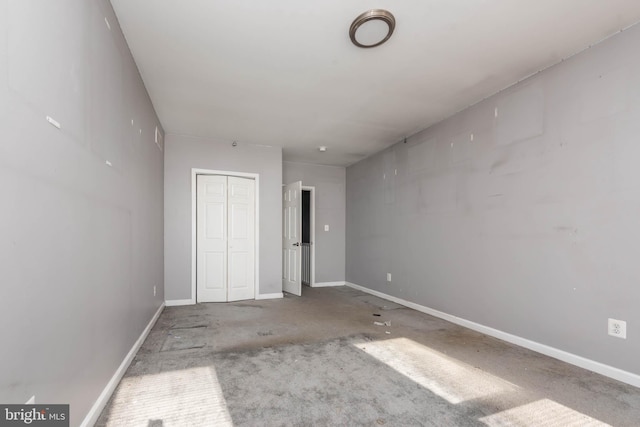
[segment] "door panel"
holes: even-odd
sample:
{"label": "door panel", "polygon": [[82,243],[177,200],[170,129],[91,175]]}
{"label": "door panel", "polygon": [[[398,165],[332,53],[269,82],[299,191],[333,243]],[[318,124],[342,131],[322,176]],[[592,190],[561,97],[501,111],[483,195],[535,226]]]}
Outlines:
{"label": "door panel", "polygon": [[225,208],[224,203],[216,202],[212,203],[205,203],[205,237],[208,239],[224,239],[225,225],[224,227],[225,215]]}
{"label": "door panel", "polygon": [[288,251],[289,259],[289,279],[292,283],[297,281],[297,254],[298,250],[290,250]]}
{"label": "door panel", "polygon": [[228,250],[229,264],[228,301],[235,301],[255,298],[255,181],[252,179],[229,177],[228,215],[229,219],[229,246]]}
{"label": "door panel", "polygon": [[284,186],[283,200],[283,290],[289,293],[296,295],[301,296],[301,280],[300,276],[301,268],[301,234],[302,230],[301,225],[302,199],[301,195],[302,185],[302,181]]}
{"label": "door panel", "polygon": [[224,254],[218,253],[207,253],[205,256],[204,288],[207,290],[225,290],[225,282],[219,279],[225,275],[225,259]]}
{"label": "door panel", "polygon": [[249,232],[249,220],[248,222],[249,209],[248,205],[244,204],[236,204],[231,206],[231,211],[229,216],[231,224],[230,225],[230,237],[233,239],[247,239]]}
{"label": "door panel", "polygon": [[[226,182],[209,182],[212,180],[206,180],[205,184],[206,188],[206,192],[207,196],[218,196],[223,197],[226,195],[225,190],[226,186]],[[218,178],[227,178],[221,176]]]}
{"label": "door panel", "polygon": [[196,260],[197,266],[197,302],[222,302],[227,300],[227,218],[226,201],[227,177],[218,176],[197,175],[197,256]]}
{"label": "door panel", "polygon": [[234,278],[234,289],[246,288],[250,285],[250,281],[248,279],[248,272],[246,266],[248,263],[248,254],[245,252],[236,252],[230,255],[230,261],[229,265],[230,271],[230,276]]}

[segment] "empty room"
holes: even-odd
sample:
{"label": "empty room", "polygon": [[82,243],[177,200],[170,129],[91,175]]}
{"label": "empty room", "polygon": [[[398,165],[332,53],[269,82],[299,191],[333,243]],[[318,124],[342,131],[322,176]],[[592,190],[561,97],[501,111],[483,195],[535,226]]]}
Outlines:
{"label": "empty room", "polygon": [[379,0],[328,1],[114,0],[0,0],[0,299],[0,425],[63,426],[410,426],[640,426],[640,233],[640,3],[636,0]]}

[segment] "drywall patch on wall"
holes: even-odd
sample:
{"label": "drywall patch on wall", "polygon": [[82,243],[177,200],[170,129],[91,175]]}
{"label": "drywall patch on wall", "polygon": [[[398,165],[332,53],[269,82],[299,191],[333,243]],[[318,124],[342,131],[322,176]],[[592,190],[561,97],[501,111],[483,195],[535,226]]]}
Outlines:
{"label": "drywall patch on wall", "polygon": [[396,157],[395,152],[393,149],[385,152],[383,158],[383,182],[385,203],[389,204],[394,202],[395,198],[395,184],[397,171],[396,166]]}
{"label": "drywall patch on wall", "polygon": [[[62,0],[54,2],[34,2],[15,0],[7,2],[8,48],[8,76],[9,86],[43,117],[51,116],[63,125],[63,131],[80,144],[84,144],[85,128],[85,121],[77,118],[85,118],[85,110],[87,61],[83,60],[86,49],[86,35],[84,18],[87,14],[87,3],[74,0]],[[27,21],[38,27],[40,31],[33,31],[31,24],[23,25]],[[66,14],[60,14],[56,10],[65,10]],[[62,98],[69,102],[58,102]]]}
{"label": "drywall patch on wall", "polygon": [[410,175],[415,175],[429,171],[433,162],[436,140],[435,138],[431,138],[412,145],[408,147],[408,169]]}
{"label": "drywall patch on wall", "polygon": [[630,76],[630,72],[629,68],[625,66],[595,76],[585,84],[582,90],[582,100],[581,121],[588,122],[617,114],[627,109],[628,104]]}
{"label": "drywall patch on wall", "polygon": [[468,131],[464,131],[453,136],[450,140],[451,147],[452,151],[452,157],[453,163],[458,163],[463,162],[469,160],[473,156],[474,152],[474,147],[478,145],[473,145],[472,133]]}
{"label": "drywall patch on wall", "polygon": [[422,214],[440,213],[455,210],[456,206],[456,175],[452,173],[443,173],[443,174],[431,176],[425,176],[418,181],[418,187],[419,209]]}
{"label": "drywall patch on wall", "polygon": [[8,75],[9,71],[8,60],[8,21],[8,6],[6,0],[0,0],[0,29],[4,29],[4,31],[0,31],[0,119],[9,117],[8,116],[9,92],[11,91],[9,83],[9,79]]}
{"label": "drywall patch on wall", "polygon": [[[89,126],[93,137],[90,142],[93,152],[100,158],[111,163],[116,170],[121,171],[126,169],[125,162],[127,158],[125,144],[126,139],[123,132],[123,128],[126,123],[124,115],[124,109],[119,107],[125,100],[123,67],[120,63],[109,59],[121,55],[113,34],[104,23],[104,17],[99,8],[94,8],[92,15],[92,25],[96,30],[91,33],[92,43],[95,48],[91,50],[92,59],[91,74],[92,86],[104,88],[103,96],[90,98],[89,107],[91,112]],[[142,128],[133,129],[139,134],[143,133]],[[108,52],[108,55],[99,54],[99,52]]]}
{"label": "drywall patch on wall", "polygon": [[544,93],[539,82],[529,82],[526,86],[509,94],[500,96],[496,104],[497,111],[496,124],[497,128],[496,133],[496,145],[503,145],[509,144],[542,135],[544,131]]}

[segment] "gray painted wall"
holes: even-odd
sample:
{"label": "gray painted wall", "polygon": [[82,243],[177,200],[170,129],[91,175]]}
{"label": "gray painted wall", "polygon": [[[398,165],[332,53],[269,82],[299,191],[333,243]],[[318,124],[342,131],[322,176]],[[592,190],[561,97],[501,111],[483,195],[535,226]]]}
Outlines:
{"label": "gray painted wall", "polygon": [[[80,423],[161,304],[163,297],[163,154],[154,141],[154,132],[159,123],[108,1],[69,0],[50,2],[14,1],[0,0],[0,191],[1,198],[0,221],[0,298],[2,305],[0,312],[0,403],[25,403],[33,394],[40,403],[70,403],[72,426]],[[49,115],[62,124],[60,131],[44,120]],[[110,21],[111,31],[105,26],[105,16]],[[157,296],[153,297],[153,286],[157,286]]]}
{"label": "gray painted wall", "polygon": [[[346,202],[345,198],[346,180],[346,169],[342,167],[325,166],[291,162],[283,162],[283,185],[301,180],[304,186],[315,186],[315,201],[315,220],[316,282],[332,282],[345,280]],[[329,232],[324,231],[324,225],[329,225]]]}
{"label": "gray painted wall", "polygon": [[165,162],[165,292],[166,300],[182,300],[191,298],[192,258],[192,215],[191,172],[193,168],[260,174],[259,213],[260,217],[259,226],[259,295],[282,292],[282,250],[281,246],[282,210],[281,193],[282,171],[282,151],[280,147],[272,147],[239,143],[237,147],[233,147],[231,141],[216,140],[174,135],[166,135]]}
{"label": "gray painted wall", "polygon": [[[347,169],[347,277],[348,281],[640,375],[640,271],[637,258],[640,253],[640,55],[640,26],[635,27],[512,87],[402,142]],[[628,321],[628,340],[607,336],[607,317]],[[392,284],[386,284],[386,272],[392,273]]]}

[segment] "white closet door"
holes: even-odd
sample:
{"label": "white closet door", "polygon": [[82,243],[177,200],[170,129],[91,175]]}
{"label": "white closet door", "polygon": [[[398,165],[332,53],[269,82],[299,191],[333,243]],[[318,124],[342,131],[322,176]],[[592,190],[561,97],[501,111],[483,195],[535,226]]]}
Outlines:
{"label": "white closet door", "polygon": [[255,298],[255,180],[229,176],[228,184],[228,301],[233,301],[251,299]]}
{"label": "white closet door", "polygon": [[227,176],[197,175],[197,182],[197,298],[198,302],[227,302]]}

